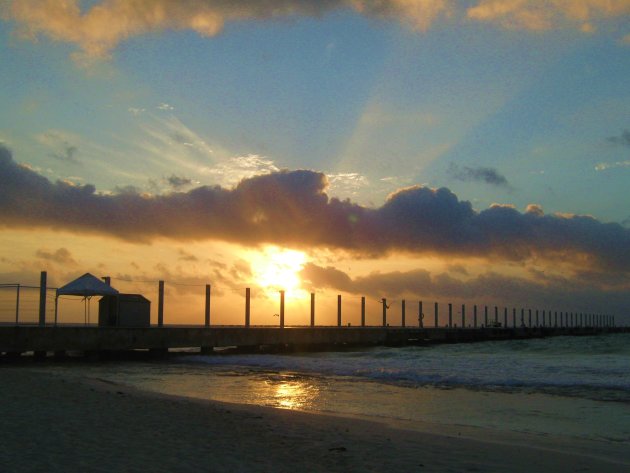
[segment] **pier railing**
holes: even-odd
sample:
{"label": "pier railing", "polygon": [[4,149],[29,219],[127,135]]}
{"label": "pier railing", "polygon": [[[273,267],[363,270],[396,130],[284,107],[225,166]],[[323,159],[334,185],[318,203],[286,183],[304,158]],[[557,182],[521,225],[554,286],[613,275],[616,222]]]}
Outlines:
{"label": "pier railing", "polygon": [[[526,307],[522,305],[509,306],[494,304],[441,303],[433,301],[337,294],[334,298],[327,294],[311,292],[294,295],[288,300],[286,291],[280,290],[270,299],[268,290],[263,298],[259,288],[254,292],[251,287],[241,288],[241,303],[233,296],[231,303],[221,305],[223,299],[227,299],[225,289],[218,291],[209,284],[137,280],[110,278],[130,292],[150,292],[158,304],[152,304],[152,326],[161,327],[187,326],[216,327],[234,326],[249,327],[322,327],[443,328],[473,329],[486,328],[549,328],[616,327],[615,316],[587,310],[559,309],[552,307]],[[39,286],[14,283],[0,284],[0,325],[94,325],[99,318],[92,315],[89,299],[64,297],[59,300],[54,293],[56,288],[47,286],[47,273],[42,271]],[[190,301],[185,309],[177,300],[178,295],[188,301],[192,300],[199,306],[198,315],[190,315]],[[237,323],[239,310],[242,315],[242,324]],[[70,303],[71,317],[65,316]],[[169,311],[171,301],[175,307]],[[293,310],[287,311],[289,304]],[[255,313],[257,305],[261,309]]]}

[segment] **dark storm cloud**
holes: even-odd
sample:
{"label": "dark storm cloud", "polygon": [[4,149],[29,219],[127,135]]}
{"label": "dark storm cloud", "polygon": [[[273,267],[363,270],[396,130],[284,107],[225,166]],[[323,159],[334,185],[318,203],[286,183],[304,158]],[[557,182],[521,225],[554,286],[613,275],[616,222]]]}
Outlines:
{"label": "dark storm cloud", "polygon": [[448,168],[447,173],[454,179],[465,182],[482,182],[491,185],[510,188],[510,186],[505,176],[501,175],[496,169],[487,167],[470,167],[466,166],[460,167],[452,162]]}
{"label": "dark storm cloud", "polygon": [[92,185],[75,185],[60,181],[53,183],[30,169],[16,163],[7,149],[0,147],[0,224],[6,227],[43,227],[111,235],[133,241],[147,241],[161,237],[179,240],[216,239],[245,244],[272,243],[303,247],[328,247],[377,256],[392,251],[406,251],[414,253],[495,257],[513,260],[524,260],[534,256],[557,257],[625,272],[630,268],[630,230],[618,224],[604,224],[591,217],[546,215],[535,205],[523,214],[510,207],[496,205],[480,212],[474,210],[469,202],[459,200],[448,188],[432,189],[418,186],[402,189],[389,196],[382,207],[374,209],[328,197],[325,192],[327,183],[325,174],[309,171],[284,171],[242,180],[234,189],[204,186],[185,192],[150,196],[132,191],[113,195],[99,194]]}
{"label": "dark storm cloud", "polygon": [[625,129],[620,136],[607,137],[607,141],[610,143],[617,145],[626,146],[630,147],[630,130]]}

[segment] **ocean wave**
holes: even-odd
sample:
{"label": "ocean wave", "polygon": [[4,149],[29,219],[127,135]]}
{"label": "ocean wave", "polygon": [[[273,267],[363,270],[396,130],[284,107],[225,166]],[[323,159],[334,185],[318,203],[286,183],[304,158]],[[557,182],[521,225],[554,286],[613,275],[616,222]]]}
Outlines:
{"label": "ocean wave", "polygon": [[272,354],[213,356],[183,356],[181,362],[220,367],[246,368],[276,372],[305,373],[312,376],[327,376],[346,377],[414,387],[428,386],[447,388],[457,387],[477,390],[530,391],[605,400],[630,401],[630,379],[627,368],[630,337],[613,335],[606,337],[558,337],[549,339],[438,346],[432,347],[377,348],[350,352],[336,352],[282,355]]}

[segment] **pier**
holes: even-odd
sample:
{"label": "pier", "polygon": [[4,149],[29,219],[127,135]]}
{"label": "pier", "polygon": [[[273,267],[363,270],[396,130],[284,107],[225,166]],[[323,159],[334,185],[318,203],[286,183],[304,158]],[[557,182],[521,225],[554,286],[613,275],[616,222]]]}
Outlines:
{"label": "pier", "polygon": [[[278,325],[256,325],[251,323],[251,290],[246,287],[243,325],[229,325],[211,324],[210,297],[210,285],[205,285],[205,301],[202,325],[170,325],[164,322],[164,281],[159,281],[157,324],[151,326],[148,311],[140,324],[136,318],[131,326],[122,326],[118,320],[113,322],[105,316],[97,325],[89,323],[89,315],[85,324],[57,323],[57,298],[46,293],[53,289],[46,286],[46,273],[42,272],[40,286],[30,287],[39,293],[37,321],[29,323],[20,320],[20,289],[28,286],[10,285],[16,292],[14,322],[0,322],[0,356],[9,358],[32,352],[36,358],[43,358],[50,354],[63,356],[69,353],[88,354],[106,354],[143,350],[156,354],[166,354],[169,350],[196,349],[205,354],[227,347],[250,352],[332,350],[356,347],[421,345],[538,338],[557,336],[581,336],[613,333],[630,332],[630,327],[616,325],[613,315],[533,309],[483,306],[472,305],[472,311],[468,312],[464,303],[457,314],[453,314],[454,304],[448,303],[447,318],[440,319],[439,305],[437,301],[424,307],[432,307],[432,318],[423,312],[423,301],[418,301],[417,314],[408,317],[406,300],[400,300],[400,316],[393,320],[388,313],[390,306],[386,297],[378,301],[382,314],[376,324],[366,325],[365,297],[361,297],[359,325],[352,325],[342,315],[342,295],[337,296],[336,325],[315,324],[315,293],[310,295],[310,325],[293,325],[285,323],[285,292],[280,290]],[[47,317],[46,306],[47,299],[55,302],[54,318]],[[454,315],[459,315],[457,326]]]}
{"label": "pier", "polygon": [[0,330],[0,352],[6,356],[14,356],[31,351],[40,357],[50,354],[60,355],[68,352],[97,353],[120,352],[134,350],[149,350],[155,353],[165,353],[171,349],[198,348],[201,353],[208,354],[218,347],[234,347],[249,351],[292,351],[329,350],[355,347],[421,345],[441,343],[455,343],[537,338],[553,336],[579,336],[626,332],[630,331],[628,327],[594,327],[476,328],[351,327],[236,327],[232,326],[216,327],[168,327],[124,328],[88,326],[2,326]]}

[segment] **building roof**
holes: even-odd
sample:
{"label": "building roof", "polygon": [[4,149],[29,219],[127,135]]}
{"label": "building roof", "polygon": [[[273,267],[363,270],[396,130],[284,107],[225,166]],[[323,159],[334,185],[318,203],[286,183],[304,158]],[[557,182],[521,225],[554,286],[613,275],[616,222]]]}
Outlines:
{"label": "building roof", "polygon": [[70,282],[57,290],[57,295],[71,295],[87,297],[98,295],[115,295],[119,293],[118,291],[90,273],[85,273],[84,275]]}

